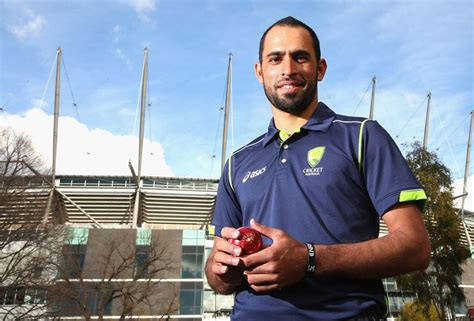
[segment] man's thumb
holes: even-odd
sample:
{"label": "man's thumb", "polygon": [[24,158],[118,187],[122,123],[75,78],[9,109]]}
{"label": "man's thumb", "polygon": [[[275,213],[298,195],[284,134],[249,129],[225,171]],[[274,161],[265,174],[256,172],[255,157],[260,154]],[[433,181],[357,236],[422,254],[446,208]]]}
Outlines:
{"label": "man's thumb", "polygon": [[256,220],[252,218],[250,221],[250,224],[252,228],[253,228],[263,235],[271,239],[273,239],[273,237],[272,237],[275,231],[276,230],[272,228],[256,222]]}

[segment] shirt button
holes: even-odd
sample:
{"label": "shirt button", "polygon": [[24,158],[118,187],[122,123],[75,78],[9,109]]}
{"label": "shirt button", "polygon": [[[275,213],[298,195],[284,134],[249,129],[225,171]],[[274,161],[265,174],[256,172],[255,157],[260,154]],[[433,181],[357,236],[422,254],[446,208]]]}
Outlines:
{"label": "shirt button", "polygon": [[287,160],[283,158],[282,160],[281,158],[281,163],[286,163]]}
{"label": "shirt button", "polygon": [[288,149],[288,145],[286,144],[284,144],[283,147],[283,149]]}

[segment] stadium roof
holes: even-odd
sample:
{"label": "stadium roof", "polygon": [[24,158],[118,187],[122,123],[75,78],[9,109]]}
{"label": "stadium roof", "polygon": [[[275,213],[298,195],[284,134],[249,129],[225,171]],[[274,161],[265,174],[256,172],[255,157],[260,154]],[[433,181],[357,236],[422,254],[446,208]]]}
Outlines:
{"label": "stadium roof", "polygon": [[[191,228],[201,227],[209,223],[214,209],[218,180],[214,179],[181,178],[161,177],[143,177],[138,184],[139,188],[131,176],[57,176],[55,190],[57,195],[56,200],[50,207],[48,220],[60,221],[66,224],[94,225],[100,227],[118,225],[132,225],[135,212],[138,226],[151,227],[158,226],[165,227],[187,226]],[[22,211],[25,207],[34,204],[36,209],[42,208],[46,209],[49,195],[53,189],[46,183],[35,180],[24,191],[15,203],[0,207],[4,214],[10,214],[19,219]]]}

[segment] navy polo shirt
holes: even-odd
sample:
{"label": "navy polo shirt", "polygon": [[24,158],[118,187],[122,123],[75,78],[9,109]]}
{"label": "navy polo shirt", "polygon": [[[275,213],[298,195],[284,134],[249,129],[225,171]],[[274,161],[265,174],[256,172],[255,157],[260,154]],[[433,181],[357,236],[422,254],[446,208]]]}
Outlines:
{"label": "navy polo shirt", "polygon": [[[284,230],[300,242],[312,242],[316,244],[336,244],[361,242],[379,237],[379,220],[390,207],[400,202],[417,201],[421,208],[426,197],[395,143],[384,129],[375,121],[336,114],[323,103],[319,104],[313,115],[303,127],[283,142],[279,137],[279,131],[272,120],[266,133],[235,152],[228,160],[219,183],[216,207],[213,220],[218,236],[223,226],[237,227],[248,226],[251,218],[262,224]],[[295,284],[280,291],[256,294],[248,285],[243,285],[236,293],[232,320],[321,320],[342,319],[354,316],[370,308],[378,309],[383,316],[386,309],[382,281],[378,280],[308,277]]]}

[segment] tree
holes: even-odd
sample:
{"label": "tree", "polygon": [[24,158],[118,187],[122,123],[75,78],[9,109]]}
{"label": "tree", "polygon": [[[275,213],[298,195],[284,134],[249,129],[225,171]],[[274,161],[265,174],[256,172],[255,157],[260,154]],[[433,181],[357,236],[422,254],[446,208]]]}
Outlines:
{"label": "tree", "polygon": [[48,288],[48,299],[50,303],[52,316],[80,316],[86,320],[90,320],[95,315],[100,320],[109,315],[119,316],[121,321],[132,315],[158,315],[162,318],[177,311],[179,290],[173,283],[162,281],[167,278],[176,277],[180,270],[178,251],[173,247],[174,239],[159,236],[167,232],[161,231],[152,234],[149,229],[146,238],[136,237],[135,231],[144,231],[129,229],[113,229],[91,230],[90,233],[95,232],[95,241],[86,246],[88,237],[86,229],[77,229],[70,232],[63,247],[57,257],[63,258],[56,261],[57,265],[58,276],[55,283]]}
{"label": "tree", "polygon": [[453,206],[452,181],[450,171],[439,159],[437,155],[424,149],[419,142],[415,142],[407,147],[410,147],[406,157],[409,166],[420,183],[424,188],[428,197],[423,214],[425,225],[431,241],[431,264],[425,271],[417,271],[397,278],[397,283],[402,290],[408,290],[417,293],[418,301],[426,304],[419,306],[428,317],[431,304],[436,308],[438,314],[442,320],[447,320],[448,316],[453,320],[455,316],[454,306],[464,301],[465,297],[463,291],[458,285],[463,271],[462,266],[470,254],[469,249],[461,243],[461,236],[459,228],[461,223],[460,218]]}
{"label": "tree", "polygon": [[422,303],[417,300],[412,302],[405,305],[402,309],[400,316],[399,321],[441,321],[436,308],[433,304],[426,304]]}
{"label": "tree", "polygon": [[43,276],[48,274],[52,267],[49,263],[49,252],[60,244],[62,227],[44,224],[47,198],[50,190],[41,173],[46,173],[41,160],[36,154],[29,138],[23,135],[17,135],[8,129],[2,129],[0,133],[0,314],[5,318],[13,318],[20,319],[29,315],[41,316],[45,310],[44,302],[41,297],[44,292],[39,288],[44,286]]}
{"label": "tree", "polygon": [[[64,222],[62,194],[54,188],[40,158],[36,154],[29,138],[23,135],[18,135],[9,130],[0,130],[0,319],[49,319],[64,316],[80,316],[87,320],[97,315],[101,320],[109,314],[119,315],[121,320],[133,314],[166,316],[177,310],[179,289],[176,285],[161,279],[176,278],[180,271],[180,244],[175,237],[166,237],[167,231],[152,234],[150,229],[143,232],[146,237],[136,237],[137,229],[95,229],[66,227]],[[86,234],[100,235],[100,240],[88,244]],[[79,235],[75,231],[83,231]]]}

